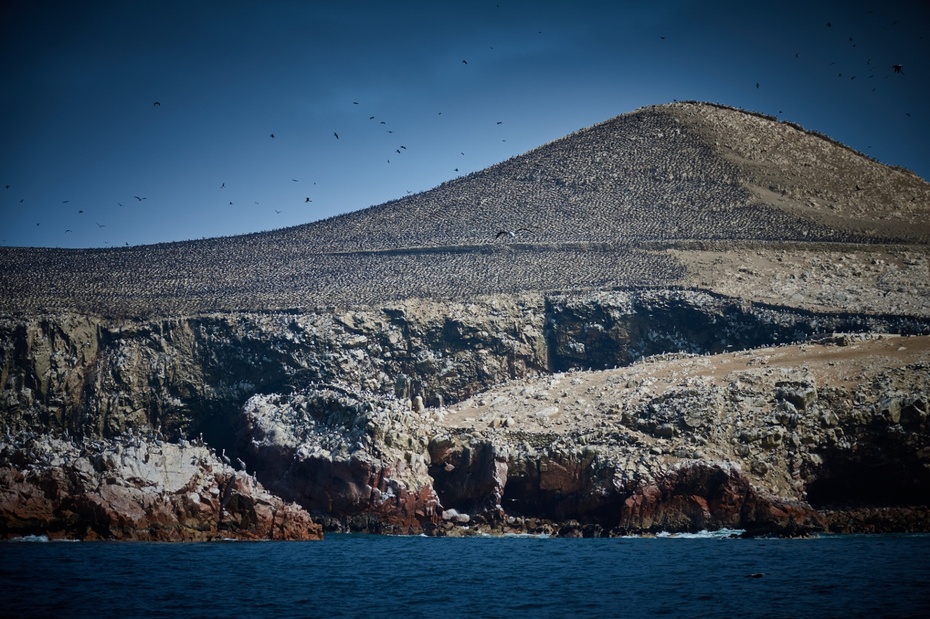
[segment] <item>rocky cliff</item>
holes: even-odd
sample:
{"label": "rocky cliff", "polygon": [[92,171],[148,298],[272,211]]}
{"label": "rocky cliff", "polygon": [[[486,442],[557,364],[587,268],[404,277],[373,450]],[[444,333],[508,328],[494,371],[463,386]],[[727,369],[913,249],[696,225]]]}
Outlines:
{"label": "rocky cliff", "polygon": [[[5,249],[0,252],[0,412],[5,431],[0,446],[0,535],[48,532],[63,536],[143,539],[312,538],[327,529],[445,534],[522,531],[593,535],[730,527],[757,533],[797,534],[819,530],[929,530],[927,336],[930,332],[930,185],[903,170],[890,169],[797,126],[707,104],[678,104],[637,111],[418,196],[305,227],[256,235],[141,248],[77,251]],[[523,222],[531,233],[497,236]]]}

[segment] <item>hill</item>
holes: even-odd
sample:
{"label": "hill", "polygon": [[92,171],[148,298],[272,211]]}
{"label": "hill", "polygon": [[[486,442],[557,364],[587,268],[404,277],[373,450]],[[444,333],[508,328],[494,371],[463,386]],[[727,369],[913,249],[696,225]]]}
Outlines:
{"label": "hill", "polygon": [[449,535],[512,532],[606,535],[728,527],[782,535],[829,531],[930,531],[930,184],[905,170],[892,168],[792,123],[711,104],[688,102],[638,109],[421,194],[303,226],[235,237],[101,250],[0,248],[0,537],[28,534],[111,539],[315,538],[321,529]]}
{"label": "hill", "polygon": [[495,166],[400,200],[298,227],[242,236],[148,246],[93,250],[0,248],[0,311],[74,310],[112,317],[149,317],[217,311],[280,310],[376,303],[409,297],[462,298],[478,294],[649,286],[692,285],[705,268],[693,249],[772,248],[816,251],[882,245],[925,267],[925,250],[930,239],[930,184],[909,172],[884,166],[835,142],[790,123],[710,104],[679,103],[645,108],[577,132]]}

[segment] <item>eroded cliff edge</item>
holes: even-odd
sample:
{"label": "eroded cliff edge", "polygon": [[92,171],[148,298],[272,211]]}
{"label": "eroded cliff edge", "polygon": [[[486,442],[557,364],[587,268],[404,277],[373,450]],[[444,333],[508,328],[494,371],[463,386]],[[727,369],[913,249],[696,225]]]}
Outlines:
{"label": "eroded cliff edge", "polygon": [[[467,531],[543,531],[590,535],[729,527],[786,534],[823,530],[925,530],[930,481],[926,475],[928,376],[923,337],[831,341],[830,347],[848,352],[888,341],[915,354],[892,364],[885,354],[848,375],[816,377],[805,354],[772,368],[766,346],[816,340],[838,331],[918,335],[930,333],[930,320],[924,317],[819,311],[756,303],[699,290],[644,289],[571,295],[493,295],[470,302],[409,300],[384,306],[309,313],[227,313],[157,321],[115,321],[70,314],[2,320],[4,436],[0,466],[5,474],[4,535],[52,529],[77,536],[146,537],[130,529],[154,531],[149,518],[129,519],[116,499],[108,502],[112,516],[68,505],[65,496],[109,496],[134,476],[119,469],[133,448],[164,458],[165,449],[201,449],[187,482],[162,492],[172,514],[188,512],[190,487],[196,486],[215,523],[223,523],[215,495],[223,496],[235,473],[220,457],[239,462],[238,484],[262,494],[234,504],[270,505],[260,527],[255,510],[226,520],[222,535],[273,536],[273,515],[293,501],[292,522],[315,521],[332,530],[449,534]],[[716,382],[729,358],[742,354],[759,367],[738,369]],[[94,485],[73,482],[83,457],[94,472]],[[661,377],[656,360],[681,366]],[[579,384],[598,395],[575,394]]]}

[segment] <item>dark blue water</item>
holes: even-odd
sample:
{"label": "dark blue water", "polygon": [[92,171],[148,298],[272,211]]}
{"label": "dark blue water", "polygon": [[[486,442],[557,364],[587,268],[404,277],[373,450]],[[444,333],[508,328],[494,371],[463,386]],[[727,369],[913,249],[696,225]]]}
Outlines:
{"label": "dark blue water", "polygon": [[146,543],[0,543],[0,615],[7,617],[269,617],[355,617],[372,618],[503,617],[930,617],[930,536],[841,536],[799,540],[690,538],[561,539],[531,538],[439,538],[330,535],[324,542],[290,542],[168,544]]}

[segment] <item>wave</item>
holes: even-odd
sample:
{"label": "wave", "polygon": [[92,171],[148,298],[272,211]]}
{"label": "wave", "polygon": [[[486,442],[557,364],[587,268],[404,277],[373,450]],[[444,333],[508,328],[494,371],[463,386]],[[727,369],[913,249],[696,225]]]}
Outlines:
{"label": "wave", "polygon": [[739,537],[746,531],[742,529],[735,529],[724,528],[712,531],[703,530],[698,532],[659,532],[654,536],[658,538],[698,539],[727,539]]}
{"label": "wave", "polygon": [[26,535],[24,536],[11,538],[9,541],[14,542],[49,542],[48,536],[43,534],[44,535]]}

